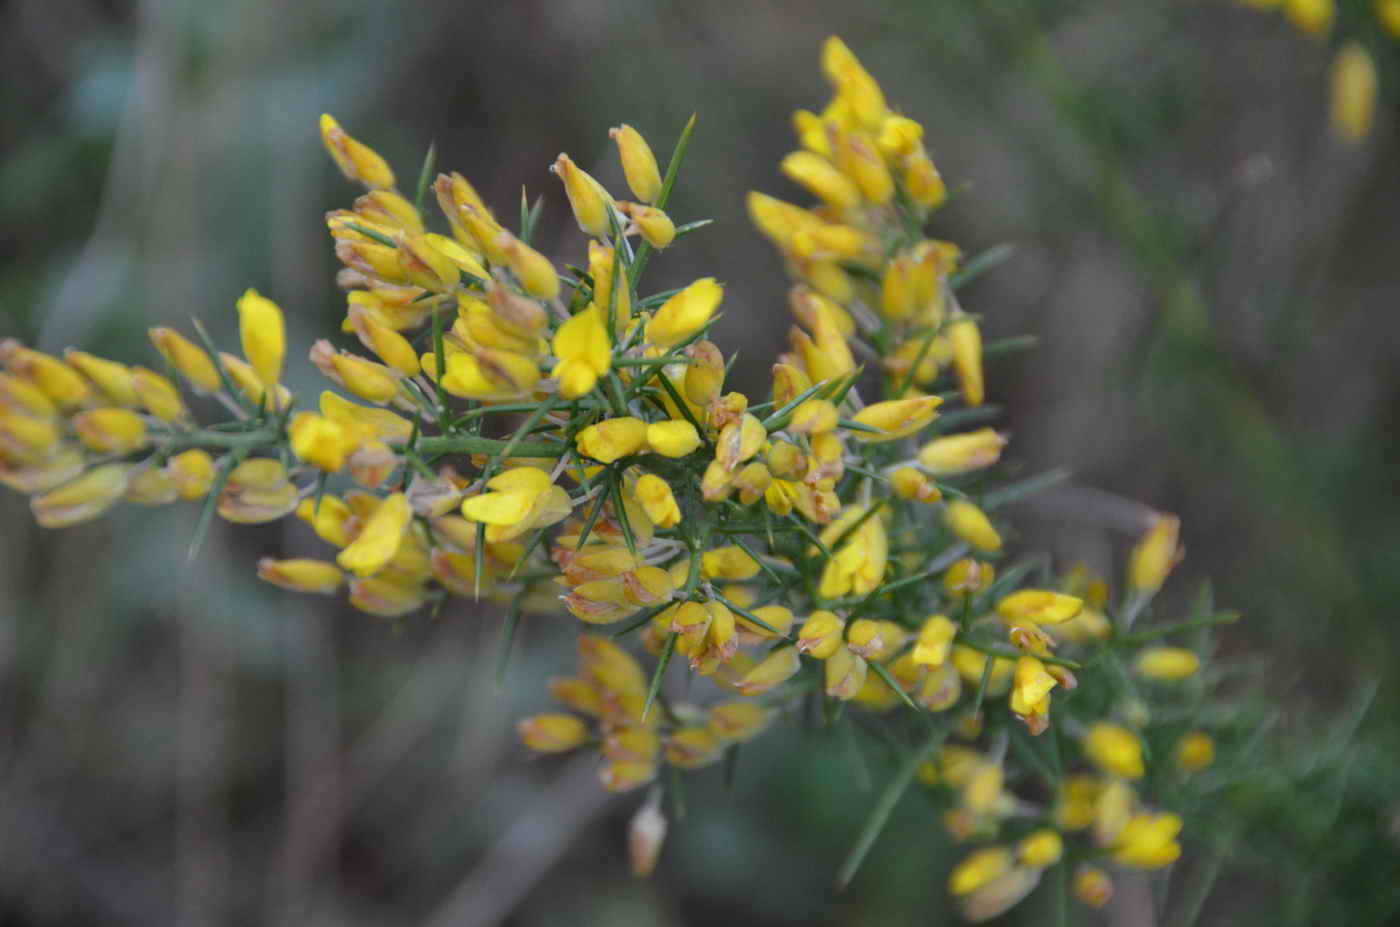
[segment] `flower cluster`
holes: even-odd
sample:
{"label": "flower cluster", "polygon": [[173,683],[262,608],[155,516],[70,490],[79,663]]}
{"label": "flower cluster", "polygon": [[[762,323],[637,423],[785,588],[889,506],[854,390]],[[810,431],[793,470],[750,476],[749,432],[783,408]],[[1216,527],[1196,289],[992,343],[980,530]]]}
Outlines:
{"label": "flower cluster", "polygon": [[1262,10],[1281,9],[1288,22],[1301,33],[1320,40],[1338,37],[1331,68],[1330,115],[1334,133],[1348,142],[1359,143],[1370,134],[1380,89],[1380,79],[1375,58],[1400,38],[1400,0],[1373,0],[1369,10],[1357,15],[1353,6],[1346,6],[1339,12],[1336,0],[1239,0],[1244,4]]}
{"label": "flower cluster", "polygon": [[[258,523],[294,515],[335,551],[324,559],[261,560],[258,576],[292,591],[348,595],[356,609],[396,620],[455,596],[508,602],[512,612],[566,610],[581,622],[578,672],[549,686],[565,709],[520,721],[520,739],[538,752],[598,751],[603,786],[619,792],[657,783],[632,832],[636,869],[654,864],[666,823],[657,803],[663,767],[687,772],[718,762],[798,706],[820,706],[828,724],[881,715],[907,760],[841,874],[850,879],[903,788],[922,780],[952,840],[978,845],[951,874],[950,890],[970,918],[992,917],[1026,895],[1049,867],[1074,865],[1077,897],[1101,905],[1112,887],[1102,864],[1150,870],[1175,860],[1182,821],[1164,802],[1211,762],[1215,743],[1204,729],[1156,726],[1153,707],[1198,681],[1198,653],[1155,641],[1227,618],[1212,615],[1132,633],[1180,555],[1176,518],[1152,514],[1127,564],[1126,594],[1113,602],[1106,583],[1078,568],[1056,579],[1046,558],[1013,559],[1017,538],[1003,507],[1052,480],[995,481],[1007,437],[990,427],[982,358],[1021,341],[983,343],[978,317],[962,308],[957,289],[1006,255],[998,248],[966,262],[957,246],[923,230],[948,195],[917,122],[891,109],[879,85],[838,38],[824,44],[820,64],[835,93],[824,110],[793,115],[798,149],[781,160],[782,172],[819,201],[807,207],[753,191],[748,211],[792,274],[790,348],[776,358],[763,396],[725,389],[731,358],[710,338],[725,288],[708,276],[673,291],[645,294],[639,284],[651,257],[707,223],[675,224],[665,210],[695,122],[686,126],[664,176],[644,137],[628,125],[610,130],[632,200],[620,199],[564,153],[551,165],[588,240],[582,267],[556,264],[530,244],[540,208],[522,205],[518,229],[509,230],[461,174],[424,171],[413,198],[400,191],[387,162],[324,115],[320,135],[339,169],[367,192],[326,219],[346,299],[341,341],[317,340],[309,359],[333,385],[310,406],[281,385],[285,339],[281,309],[251,289],[237,302],[242,357],[158,327],[150,339],[188,392],[222,403],[233,419],[200,428],[172,378],[73,350],[60,359],[10,342],[0,346],[0,479],[29,495],[39,523],[56,528],[96,517],[121,500],[148,504],[204,499],[205,515]],[[676,657],[705,682],[677,700],[665,682]],[[650,673],[619,641],[632,632],[655,664]]]}

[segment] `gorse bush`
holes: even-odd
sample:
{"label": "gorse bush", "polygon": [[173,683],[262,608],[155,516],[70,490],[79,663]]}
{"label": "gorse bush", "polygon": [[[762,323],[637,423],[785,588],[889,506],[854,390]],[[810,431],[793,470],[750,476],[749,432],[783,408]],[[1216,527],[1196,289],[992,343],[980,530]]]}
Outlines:
{"label": "gorse bush", "polygon": [[[60,358],[8,341],[0,349],[0,479],[29,495],[39,524],[57,528],[96,518],[120,502],[203,501],[195,548],[214,515],[243,524],[295,516],[338,552],[330,559],[261,560],[258,576],[290,590],[331,595],[346,589],[355,609],[397,621],[436,614],[451,596],[506,604],[507,648],[521,613],[566,610],[581,622],[576,673],[549,683],[563,710],[521,720],[520,739],[537,752],[596,751],[602,788],[649,791],[631,829],[633,867],[644,875],[655,865],[683,774],[726,762],[770,726],[803,718],[871,727],[902,758],[836,875],[850,882],[906,789],[926,786],[949,840],[967,846],[947,888],[969,919],[992,918],[1047,882],[1061,919],[1071,902],[1102,906],[1119,870],[1159,870],[1178,859],[1182,827],[1208,814],[1234,756],[1209,697],[1219,677],[1203,671],[1209,626],[1233,619],[1204,600],[1192,615],[1153,618],[1153,601],[1181,554],[1173,515],[1149,514],[1116,586],[1078,566],[1057,572],[1046,555],[1019,550],[1007,506],[1058,481],[1058,472],[1011,482],[998,475],[1006,438],[988,425],[983,356],[1026,347],[1024,338],[983,344],[977,315],[960,304],[958,287],[1005,259],[1004,247],[970,258],[924,231],[947,195],[918,123],[892,110],[876,82],[837,38],[822,46],[821,65],[836,94],[823,111],[793,114],[799,149],[782,160],[781,171],[820,200],[809,209],[753,191],[747,207],[792,274],[790,349],[773,360],[771,393],[756,398],[723,388],[733,358],[707,337],[724,303],[724,285],[708,277],[671,292],[645,293],[643,273],[654,256],[708,223],[675,224],[666,211],[695,123],[685,126],[664,175],[644,137],[628,125],[611,130],[633,201],[619,200],[563,153],[553,165],[589,243],[578,264],[557,265],[530,245],[541,209],[522,200],[517,230],[509,231],[461,174],[434,174],[430,156],[410,198],[380,156],[324,115],[320,135],[339,169],[369,192],[327,217],[348,305],[340,338],[370,355],[316,341],[310,359],[335,386],[311,405],[281,385],[286,344],[280,307],[251,289],[238,302],[242,357],[165,327],[149,333],[170,374],[70,350]],[[198,426],[176,381],[228,411],[228,421]],[[678,697],[667,683],[673,663],[708,681]],[[443,232],[429,231],[428,197],[439,205]]]}

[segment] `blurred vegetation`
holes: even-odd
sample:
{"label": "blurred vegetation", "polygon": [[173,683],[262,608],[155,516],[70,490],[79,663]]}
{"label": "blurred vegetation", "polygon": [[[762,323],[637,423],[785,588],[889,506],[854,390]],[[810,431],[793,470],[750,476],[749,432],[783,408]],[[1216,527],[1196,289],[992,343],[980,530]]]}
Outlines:
{"label": "blurred vegetation", "polygon": [[[791,146],[786,114],[820,96],[815,50],[826,34],[841,33],[888,89],[930,127],[930,148],[956,194],[937,230],[972,251],[1008,241],[1016,258],[966,291],[991,337],[1034,332],[1039,349],[994,363],[989,382],[1028,469],[1070,466],[1076,483],[1029,505],[1041,540],[1063,559],[1108,568],[1128,539],[1114,499],[1134,498],[1182,516],[1188,558],[1174,584],[1184,605],[1204,577],[1247,619],[1219,636],[1240,662],[1237,744],[1258,770],[1221,793],[1218,832],[1199,835],[1170,879],[1173,918],[1208,888],[1200,923],[1389,923],[1400,914],[1400,744],[1395,669],[1400,651],[1400,502],[1390,464],[1400,450],[1400,226],[1394,86],[1365,145],[1348,147],[1326,133],[1327,45],[1226,0],[1122,5],[1101,0],[718,4],[522,0],[508,5],[230,2],[19,0],[0,9],[0,332],[52,350],[69,344],[140,357],[146,326],[198,315],[227,339],[236,294],[254,285],[287,307],[293,346],[340,320],[321,214],[346,196],[315,135],[315,116],[327,110],[411,175],[428,144],[508,213],[522,187],[548,194],[541,246],[562,251],[580,245],[547,165],[561,149],[601,164],[607,126],[629,120],[665,147],[693,110],[701,121],[673,215],[720,220],[654,265],[658,289],[713,272],[731,287],[717,341],[762,357],[784,338],[783,273],[742,212],[742,190],[782,188],[775,162]],[[525,760],[510,722],[544,703],[538,682],[571,663],[564,636],[542,621],[522,628],[507,687],[493,686],[499,614],[462,608],[395,634],[359,615],[260,586],[251,569],[258,554],[297,555],[308,539],[290,530],[218,528],[197,564],[183,559],[192,513],[139,511],[53,535],[33,528],[19,496],[4,494],[0,513],[0,923],[423,923],[896,924],[938,921],[951,853],[925,797],[907,795],[853,887],[836,895],[831,875],[890,770],[864,767],[860,750],[819,727],[744,751],[732,793],[717,773],[698,777],[652,882],[627,878],[622,835],[635,801],[607,801],[588,769]],[[1148,923],[1129,889],[1106,916],[1110,923]],[[739,358],[739,387],[767,379]],[[302,364],[290,385],[311,389],[317,378]],[[1007,916],[1030,923],[1042,914],[1030,904]]]}

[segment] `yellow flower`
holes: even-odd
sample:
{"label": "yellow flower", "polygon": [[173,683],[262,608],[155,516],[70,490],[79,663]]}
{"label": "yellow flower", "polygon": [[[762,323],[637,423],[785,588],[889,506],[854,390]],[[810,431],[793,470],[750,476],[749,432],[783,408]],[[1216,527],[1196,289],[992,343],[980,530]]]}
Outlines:
{"label": "yellow flower", "polygon": [[1334,130],[1343,139],[1352,143],[1358,143],[1366,138],[1371,129],[1378,91],[1378,78],[1375,64],[1369,52],[1357,42],[1348,42],[1338,53],[1333,62],[1331,80],[1331,117]]}
{"label": "yellow flower", "polygon": [[611,364],[611,349],[604,320],[595,302],[563,323],[553,337],[552,347],[559,360],[550,375],[559,381],[559,395],[565,399],[575,399],[585,395],[593,389],[598,379],[607,373]]}
{"label": "yellow flower", "polygon": [[1079,613],[1083,605],[1082,600],[1077,597],[1046,590],[1024,589],[1010,594],[999,601],[997,605],[998,614],[1009,623],[1019,623],[1023,622],[1056,624],[1069,620]]}
{"label": "yellow flower", "polygon": [[963,499],[954,499],[947,503],[945,511],[945,521],[950,531],[973,548],[984,553],[993,553],[1001,550],[1002,544],[1001,537],[983,511],[973,504]]}
{"label": "yellow flower", "polygon": [[636,418],[627,416],[603,420],[582,430],[577,434],[576,445],[582,454],[605,464],[610,464],[622,458],[639,452],[645,445],[647,434],[647,424]]}
{"label": "yellow flower", "polygon": [[293,451],[299,459],[327,472],[337,472],[344,466],[346,457],[360,442],[354,431],[331,419],[313,412],[301,412],[294,416],[288,427],[288,434]]}
{"label": "yellow flower", "polygon": [[1095,722],[1087,731],[1083,744],[1084,751],[1090,760],[1105,771],[1129,779],[1140,779],[1144,773],[1141,743],[1135,734],[1123,727],[1107,722]]}
{"label": "yellow flower", "polygon": [[1033,736],[1042,733],[1048,724],[1049,692],[1058,683],[1046,670],[1040,660],[1032,656],[1024,655],[1018,659],[1013,678],[1013,687],[1009,703],[1010,710],[1024,722]]}
{"label": "yellow flower", "polygon": [[347,179],[361,183],[370,188],[390,188],[394,186],[395,180],[393,173],[384,159],[371,149],[348,135],[331,115],[323,113],[320,119],[320,130],[323,142],[328,152]]}
{"label": "yellow flower", "polygon": [[[866,518],[832,554],[824,566],[818,592],[819,596],[829,599],[849,595],[861,596],[872,592],[883,580],[888,558],[888,540],[883,522],[877,514]],[[831,545],[851,526],[869,511],[866,506],[854,505],[846,508],[840,516],[825,527],[820,536],[824,544]]]}
{"label": "yellow flower", "polygon": [[238,299],[237,306],[240,322],[240,337],[244,355],[250,363],[266,388],[274,390],[281,377],[285,348],[285,327],[282,311],[276,304],[250,288]]}
{"label": "yellow flower", "polygon": [[663,347],[669,347],[689,337],[699,331],[707,324],[722,300],[724,290],[714,279],[707,277],[695,281],[668,299],[657,311],[646,327],[645,336],[648,342]]}
{"label": "yellow flower", "polygon": [[1113,858],[1120,864],[1131,868],[1151,870],[1162,868],[1174,862],[1180,855],[1180,847],[1175,838],[1180,832],[1182,821],[1179,816],[1169,813],[1154,814],[1141,813],[1132,816],[1120,832],[1113,848]]}
{"label": "yellow flower", "polygon": [[947,661],[957,629],[956,625],[944,615],[934,615],[927,618],[920,631],[911,658],[916,665],[934,667],[940,666]]}
{"label": "yellow flower", "polygon": [[655,203],[662,189],[662,181],[655,156],[644,138],[630,125],[624,124],[609,130],[609,135],[617,145],[625,176],[629,187],[639,201],[650,204]]}
{"label": "yellow flower", "polygon": [[398,552],[412,517],[412,509],[403,493],[395,493],[383,498],[365,522],[358,537],[338,554],[337,563],[343,568],[361,577],[371,576],[383,569]]}
{"label": "yellow flower", "polygon": [[509,541],[535,528],[546,527],[564,519],[571,510],[568,494],[561,488],[552,484],[547,473],[532,467],[516,467],[494,477],[485,485],[490,491],[464,500],[461,507],[462,515],[469,520],[487,525],[485,536],[489,543]]}

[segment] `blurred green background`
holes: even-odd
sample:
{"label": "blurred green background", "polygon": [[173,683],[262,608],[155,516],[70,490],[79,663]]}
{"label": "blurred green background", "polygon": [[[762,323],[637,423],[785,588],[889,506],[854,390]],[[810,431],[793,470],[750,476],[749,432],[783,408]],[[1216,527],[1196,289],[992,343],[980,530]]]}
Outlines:
{"label": "blurred green background", "polygon": [[[1188,555],[1167,593],[1183,604],[1209,576],[1218,602],[1246,613],[1220,640],[1238,667],[1241,710],[1272,725],[1256,747],[1258,774],[1211,811],[1221,826],[1188,833],[1179,885],[1222,861],[1199,923],[1387,923],[1400,916],[1400,702],[1394,687],[1400,644],[1400,499],[1393,462],[1400,450],[1400,192],[1393,84],[1366,144],[1347,147],[1326,132],[1328,42],[1305,39],[1278,18],[1226,2],[1047,0],[704,3],[578,0],[437,4],[16,0],[0,8],[0,332],[52,351],[71,344],[128,360],[147,357],[145,327],[200,318],[229,345],[236,295],[254,285],[288,310],[291,346],[330,332],[343,313],[321,214],[354,196],[320,148],[315,117],[328,110],[411,179],[429,143],[508,217],[525,188],[549,194],[538,245],[576,263],[583,244],[547,166],[562,149],[609,184],[620,181],[605,130],[627,120],[666,152],[692,110],[699,128],[672,205],[676,221],[719,220],[652,264],[652,291],[713,273],[728,285],[719,344],[742,349],[736,385],[761,390],[787,327],[781,262],[743,216],[746,189],[798,196],[775,166],[791,145],[789,111],[825,102],[816,51],[826,34],[842,35],[901,108],[927,125],[927,143],[955,195],[932,228],[972,253],[1005,241],[1016,257],[965,291],[990,337],[1035,333],[1038,350],[991,361],[989,384],[1026,471],[1068,466],[1075,481],[1023,507],[1028,539],[1114,576],[1144,504],[1181,514]],[[836,894],[832,874],[878,792],[886,758],[824,731],[785,730],[743,754],[733,792],[716,769],[695,777],[654,879],[639,883],[626,874],[625,825],[642,796],[606,797],[590,765],[532,759],[514,742],[513,720],[546,704],[543,680],[570,670],[572,622],[534,619],[523,626],[505,687],[493,683],[501,614],[462,603],[398,631],[334,603],[281,593],[253,578],[255,558],[317,551],[303,526],[217,527],[196,563],[184,559],[195,512],[133,510],[56,534],[33,527],[23,497],[3,494],[0,511],[0,924],[951,924],[943,889],[953,854],[927,801],[908,795],[852,888]],[[1103,915],[1105,924],[1155,923],[1131,883]],[[1037,924],[1045,910],[1034,896],[1005,920]],[[288,377],[296,391],[322,388],[307,363]],[[1384,80],[1395,78],[1396,47],[1377,44]],[[1344,4],[1343,25],[1357,26],[1369,3]]]}

